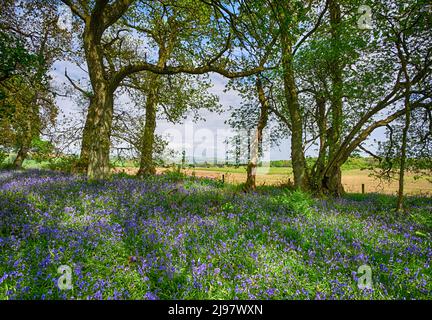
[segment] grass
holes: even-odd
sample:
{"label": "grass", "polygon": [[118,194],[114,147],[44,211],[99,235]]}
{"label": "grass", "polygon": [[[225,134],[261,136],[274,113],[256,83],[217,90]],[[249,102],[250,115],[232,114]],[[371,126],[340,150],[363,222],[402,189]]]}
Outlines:
{"label": "grass", "polygon": [[[0,172],[0,299],[372,299],[432,299],[431,197],[408,197],[408,214],[396,216],[392,210],[394,198],[383,195],[364,195],[352,194],[340,199],[313,200],[306,194],[289,192],[275,187],[261,187],[256,194],[243,194],[236,185],[223,185],[218,181],[188,177],[180,173],[158,176],[142,180],[120,174],[107,181],[89,182],[84,177],[46,171]],[[62,291],[57,287],[59,265],[69,265],[72,270],[72,290]],[[358,267],[368,264],[372,269],[373,289],[359,290],[358,285]]]}

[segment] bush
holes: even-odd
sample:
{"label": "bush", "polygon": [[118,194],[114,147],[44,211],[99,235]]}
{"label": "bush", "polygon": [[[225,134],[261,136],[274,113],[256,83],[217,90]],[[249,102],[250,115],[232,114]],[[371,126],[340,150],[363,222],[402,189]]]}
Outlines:
{"label": "bush", "polygon": [[50,157],[54,150],[54,147],[52,143],[48,141],[43,140],[39,138],[34,138],[32,141],[31,147],[32,151],[32,159],[39,163],[41,163],[45,161],[49,161]]}
{"label": "bush", "polygon": [[1,150],[0,151],[0,166],[2,165],[4,161],[8,158],[8,154]]}
{"label": "bush", "polygon": [[181,172],[181,167],[179,166],[177,167],[175,169],[175,167],[171,170],[167,170],[164,174],[165,177],[170,181],[175,182],[179,182],[184,180],[188,177],[187,176],[185,173]]}
{"label": "bush", "polygon": [[70,172],[76,172],[79,165],[79,160],[78,156],[74,155],[66,155],[68,156],[59,157],[61,158],[50,159],[48,166],[49,169],[59,171],[72,173]]}
{"label": "bush", "polygon": [[296,214],[306,215],[306,216],[311,214],[311,208],[314,203],[313,199],[311,197],[308,193],[300,192],[302,191],[287,191],[283,194],[275,197],[275,201],[280,205],[284,205],[290,211]]}

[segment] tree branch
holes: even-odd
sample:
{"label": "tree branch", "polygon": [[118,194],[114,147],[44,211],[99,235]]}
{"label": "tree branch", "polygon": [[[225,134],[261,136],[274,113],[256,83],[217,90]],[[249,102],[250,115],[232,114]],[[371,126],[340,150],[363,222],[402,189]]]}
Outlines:
{"label": "tree branch", "polygon": [[297,51],[301,46],[318,28],[320,26],[325,13],[326,13],[329,5],[329,0],[326,0],[325,6],[322,12],[321,12],[315,25],[302,39],[298,42],[293,51],[293,55],[295,55]]}
{"label": "tree branch", "polygon": [[380,161],[382,161],[382,157],[379,156],[370,151],[364,147],[360,144],[359,144],[358,148],[360,149],[374,158]]}
{"label": "tree branch", "polygon": [[[386,118],[375,122],[368,127],[363,130],[357,137],[345,150],[345,151],[340,158],[342,161],[348,158],[352,151],[353,151],[376,129],[383,126],[386,126],[393,121],[401,116],[405,115],[405,108],[395,112]],[[411,110],[419,108],[425,108],[429,110],[432,106],[432,102],[427,103],[413,103],[411,106]]]}
{"label": "tree branch", "polygon": [[121,18],[124,14],[129,8],[136,0],[118,0],[113,3],[107,6],[103,19],[105,29],[112,25]]}
{"label": "tree branch", "polygon": [[92,96],[92,94],[91,93],[86,91],[77,85],[69,76],[67,72],[67,68],[65,68],[65,75],[66,79],[70,82],[73,87],[80,92],[86,97],[88,98]]}
{"label": "tree branch", "polygon": [[68,6],[74,14],[84,21],[85,21],[87,17],[85,13],[81,12],[80,10],[75,3],[72,2],[72,0],[61,0],[64,4]]}
{"label": "tree branch", "polygon": [[266,68],[262,65],[248,70],[242,71],[229,71],[223,68],[217,66],[206,64],[202,66],[198,67],[176,66],[177,67],[171,66],[160,67],[156,65],[145,62],[140,62],[142,63],[132,64],[124,67],[117,72],[113,77],[111,84],[112,89],[115,90],[123,79],[134,73],[145,71],[149,71],[157,74],[166,75],[172,75],[181,73],[194,74],[202,74],[206,73],[213,72],[220,74],[228,78],[236,78],[250,76],[265,70]]}

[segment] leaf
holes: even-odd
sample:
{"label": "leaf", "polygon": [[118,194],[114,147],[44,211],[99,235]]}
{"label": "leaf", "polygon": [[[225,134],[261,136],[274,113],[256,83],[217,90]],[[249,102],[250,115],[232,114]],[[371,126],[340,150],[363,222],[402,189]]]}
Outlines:
{"label": "leaf", "polygon": [[419,231],[417,231],[416,230],[415,235],[425,238],[429,237],[428,236],[428,235]]}

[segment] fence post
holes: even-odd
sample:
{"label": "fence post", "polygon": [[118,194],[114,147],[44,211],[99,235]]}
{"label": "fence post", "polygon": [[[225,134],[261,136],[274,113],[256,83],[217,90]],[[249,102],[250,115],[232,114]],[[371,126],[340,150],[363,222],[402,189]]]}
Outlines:
{"label": "fence post", "polygon": [[365,184],[362,184],[362,194],[365,194]]}
{"label": "fence post", "polygon": [[225,176],[226,175],[222,174],[222,184],[226,183],[225,182]]}

